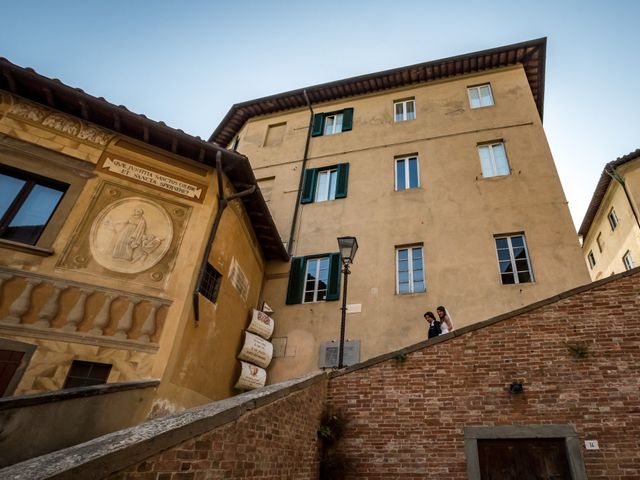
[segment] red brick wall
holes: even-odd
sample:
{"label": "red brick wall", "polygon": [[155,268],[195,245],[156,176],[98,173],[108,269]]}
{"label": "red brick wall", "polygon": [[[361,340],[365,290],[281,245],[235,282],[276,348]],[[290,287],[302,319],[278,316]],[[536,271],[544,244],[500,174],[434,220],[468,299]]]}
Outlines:
{"label": "red brick wall", "polygon": [[[513,318],[501,321],[410,353],[404,361],[391,359],[330,379],[328,393],[328,407],[342,410],[349,422],[339,448],[352,463],[353,470],[347,478],[370,479],[466,479],[463,426],[572,424],[577,430],[589,479],[640,479],[640,273],[574,295]],[[567,343],[584,343],[588,348],[587,358],[577,359],[568,354]],[[508,387],[514,379],[523,381],[525,393],[519,395],[508,394]],[[584,450],[584,439],[597,439],[601,450]]]}
{"label": "red brick wall", "polygon": [[317,434],[325,397],[326,382],[321,381],[267,405],[248,412],[238,419],[153,456],[140,463],[108,477],[113,480],[188,480],[239,479],[288,479],[293,480],[318,479],[319,444]]}

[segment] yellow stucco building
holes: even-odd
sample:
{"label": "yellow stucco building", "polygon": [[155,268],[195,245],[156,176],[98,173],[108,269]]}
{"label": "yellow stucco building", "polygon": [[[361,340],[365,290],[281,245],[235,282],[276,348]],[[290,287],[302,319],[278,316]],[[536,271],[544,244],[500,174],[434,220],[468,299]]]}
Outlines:
{"label": "yellow stucco building", "polygon": [[593,281],[636,267],[640,264],[640,227],[638,207],[640,203],[640,150],[636,150],[607,164],[604,168],[580,228],[579,233],[583,240],[582,248],[584,259],[588,266]]}
{"label": "yellow stucco building", "polygon": [[235,104],[211,136],[210,141],[237,150],[249,159],[292,260],[291,264],[275,263],[268,265],[264,297],[278,314],[274,343],[278,355],[271,369],[271,381],[283,380],[320,367],[335,366],[340,323],[340,266],[336,237],[355,236],[360,246],[349,278],[346,363],[350,364],[426,339],[427,331],[423,313],[440,305],[448,307],[456,327],[474,323],[590,281],[542,124],[546,39],[542,39],[346,79]]}
{"label": "yellow stucco building", "polygon": [[161,379],[155,403],[157,414],[230,396],[239,373],[236,357],[253,308],[259,306],[266,261],[288,259],[246,157],[139,115],[2,59],[0,63],[0,362],[0,395],[37,393],[76,386],[147,379]]}

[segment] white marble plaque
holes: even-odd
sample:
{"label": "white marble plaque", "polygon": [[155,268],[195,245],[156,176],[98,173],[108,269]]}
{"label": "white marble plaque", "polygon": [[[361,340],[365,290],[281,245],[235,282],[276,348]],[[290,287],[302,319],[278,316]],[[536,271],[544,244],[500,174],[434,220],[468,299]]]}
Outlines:
{"label": "white marble plaque", "polygon": [[268,367],[273,357],[273,345],[269,342],[261,337],[253,334],[249,332],[245,332],[245,341],[242,349],[237,358],[243,360],[251,362],[263,368]]}
{"label": "white marble plaque", "polygon": [[274,320],[265,313],[255,309],[253,309],[253,313],[251,322],[246,331],[259,335],[265,339],[269,339],[273,333],[274,327]]}
{"label": "white marble plaque", "polygon": [[235,386],[236,389],[243,390],[249,390],[263,387],[266,382],[266,372],[264,369],[246,362],[241,361],[241,374]]}

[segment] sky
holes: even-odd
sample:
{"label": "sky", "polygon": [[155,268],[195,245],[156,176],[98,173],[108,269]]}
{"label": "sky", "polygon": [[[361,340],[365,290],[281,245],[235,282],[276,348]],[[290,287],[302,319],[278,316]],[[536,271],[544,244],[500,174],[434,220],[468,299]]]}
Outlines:
{"label": "sky", "polygon": [[640,0],[476,1],[392,1],[326,0],[315,2],[265,0],[259,1],[167,1],[163,0],[55,1],[0,1],[3,20],[0,32],[0,56],[107,100],[206,140],[234,103],[344,78],[544,37],[548,39],[547,49],[544,126],[576,227],[580,224],[605,164],[640,147],[640,54],[637,22],[640,17]]}

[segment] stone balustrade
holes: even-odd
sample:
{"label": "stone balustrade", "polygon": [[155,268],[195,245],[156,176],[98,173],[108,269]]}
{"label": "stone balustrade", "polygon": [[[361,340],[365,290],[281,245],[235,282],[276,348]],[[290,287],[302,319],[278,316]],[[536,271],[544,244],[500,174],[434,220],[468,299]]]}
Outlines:
{"label": "stone balustrade", "polygon": [[147,351],[156,349],[161,333],[170,300],[163,298],[129,292],[5,267],[0,267],[0,333],[58,339],[93,344],[105,344]]}

